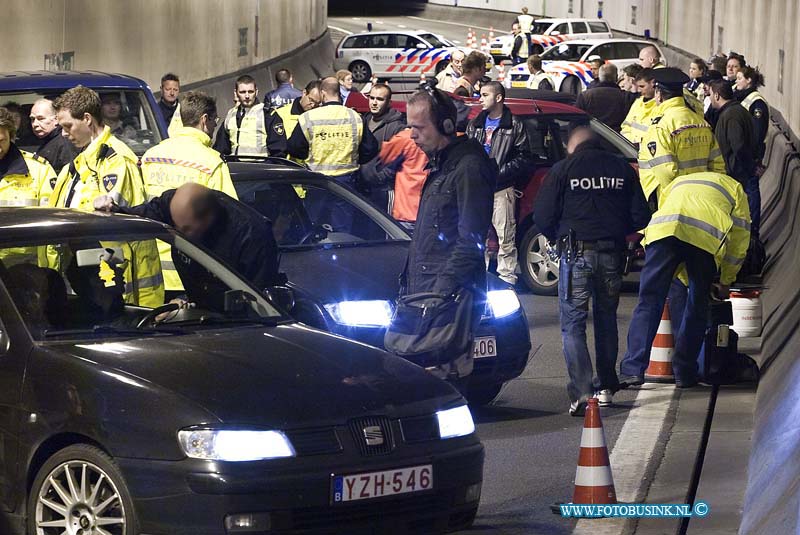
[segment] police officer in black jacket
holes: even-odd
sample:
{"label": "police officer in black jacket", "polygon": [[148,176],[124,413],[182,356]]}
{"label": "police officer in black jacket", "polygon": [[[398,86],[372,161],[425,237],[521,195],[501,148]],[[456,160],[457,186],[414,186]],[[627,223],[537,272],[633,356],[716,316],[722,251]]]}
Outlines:
{"label": "police officer in black jacket", "polygon": [[[610,405],[618,384],[615,368],[618,350],[618,340],[616,316],[623,273],[623,254],[627,235],[646,227],[650,219],[650,213],[636,173],[624,159],[606,151],[587,125],[578,125],[572,129],[567,148],[570,155],[552,168],[537,197],[534,209],[535,223],[550,241],[558,241],[560,256],[559,283],[559,301],[563,347],[569,375],[568,393],[571,399],[570,414],[577,417],[583,413],[588,398],[597,396],[600,405]],[[586,340],[586,323],[590,296],[593,301],[593,314],[596,351],[597,377],[593,380],[592,365]]]}
{"label": "police officer in black jacket", "polygon": [[516,118],[505,104],[505,88],[498,82],[493,81],[482,85],[479,98],[483,109],[467,126],[466,135],[481,143],[489,156],[495,161],[499,169],[494,196],[492,223],[498,238],[499,246],[497,261],[498,276],[505,282],[513,286],[517,281],[517,260],[515,211],[516,203],[515,186],[527,181],[532,165],[532,158],[524,124]]}

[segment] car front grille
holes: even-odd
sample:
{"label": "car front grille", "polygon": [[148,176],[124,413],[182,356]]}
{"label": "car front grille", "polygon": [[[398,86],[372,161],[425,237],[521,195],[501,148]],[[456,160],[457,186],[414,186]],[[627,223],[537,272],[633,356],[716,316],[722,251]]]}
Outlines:
{"label": "car front grille", "polygon": [[287,435],[291,442],[298,456],[306,456],[338,453],[342,451],[342,446],[335,429],[331,428],[321,428],[319,429],[309,429],[293,431],[288,431]]}
{"label": "car front grille", "polygon": [[381,416],[370,416],[351,420],[348,425],[355,443],[357,444],[362,455],[367,456],[385,455],[393,451],[394,447],[394,438],[391,423],[388,418]]}
{"label": "car front grille", "polygon": [[416,417],[402,419],[400,423],[404,442],[411,444],[439,439],[439,429],[437,419],[433,414],[428,416]]}

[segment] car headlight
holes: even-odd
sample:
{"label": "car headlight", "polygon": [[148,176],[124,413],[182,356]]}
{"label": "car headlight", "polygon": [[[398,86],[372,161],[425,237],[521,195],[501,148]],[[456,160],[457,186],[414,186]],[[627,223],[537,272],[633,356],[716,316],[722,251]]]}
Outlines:
{"label": "car headlight", "polygon": [[387,327],[391,322],[393,310],[390,302],[383,300],[365,300],[361,301],[344,301],[325,305],[326,310],[333,317],[334,321],[340,324],[350,326],[373,327]]}
{"label": "car headlight", "polygon": [[287,437],[281,431],[224,430],[198,429],[196,430],[181,430],[178,434],[180,445],[187,456],[191,458],[210,460],[231,461],[249,461],[292,457],[296,455],[293,446]]}
{"label": "car headlight", "polygon": [[474,433],[475,426],[468,406],[464,405],[458,407],[437,412],[436,415],[438,421],[440,438],[446,439],[464,436]]}
{"label": "car headlight", "polygon": [[487,299],[493,315],[496,319],[508,316],[515,313],[522,307],[515,291],[511,289],[502,289],[500,290],[492,290],[487,293]]}

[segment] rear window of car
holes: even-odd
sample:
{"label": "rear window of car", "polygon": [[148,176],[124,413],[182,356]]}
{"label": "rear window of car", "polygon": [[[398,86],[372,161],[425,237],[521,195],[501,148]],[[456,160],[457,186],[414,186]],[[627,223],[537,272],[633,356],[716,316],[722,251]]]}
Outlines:
{"label": "rear window of car", "polygon": [[[126,144],[135,153],[140,156],[147,150],[161,141],[161,137],[149,103],[142,90],[127,90],[99,89],[97,91],[102,101],[102,111],[104,123],[111,128],[113,134]],[[9,108],[12,112],[21,114],[21,121],[16,143],[23,150],[35,152],[41,143],[32,130],[30,118],[31,109],[36,100],[43,98],[54,100],[65,90],[34,91],[10,93],[0,93],[0,105]]]}
{"label": "rear window of car", "polygon": [[349,38],[343,43],[342,48],[392,48],[396,47],[395,42],[395,36],[388,34],[373,34],[369,35],[358,36]]}
{"label": "rear window of car", "polygon": [[592,33],[605,33],[609,32],[609,28],[605,22],[596,21],[598,22],[588,22],[589,28]]}
{"label": "rear window of car", "polygon": [[589,33],[589,31],[585,22],[572,22],[572,33]]}

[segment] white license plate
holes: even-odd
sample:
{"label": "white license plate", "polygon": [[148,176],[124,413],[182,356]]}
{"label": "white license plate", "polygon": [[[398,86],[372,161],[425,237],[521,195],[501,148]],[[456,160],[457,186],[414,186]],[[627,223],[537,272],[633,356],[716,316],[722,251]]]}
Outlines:
{"label": "white license plate", "polygon": [[395,495],[427,491],[433,489],[433,474],[432,465],[420,466],[377,472],[338,476],[333,476],[333,503],[340,503],[377,498]]}
{"label": "white license plate", "polygon": [[473,358],[497,357],[497,352],[496,337],[491,336],[489,337],[478,337],[474,339],[473,346]]}

